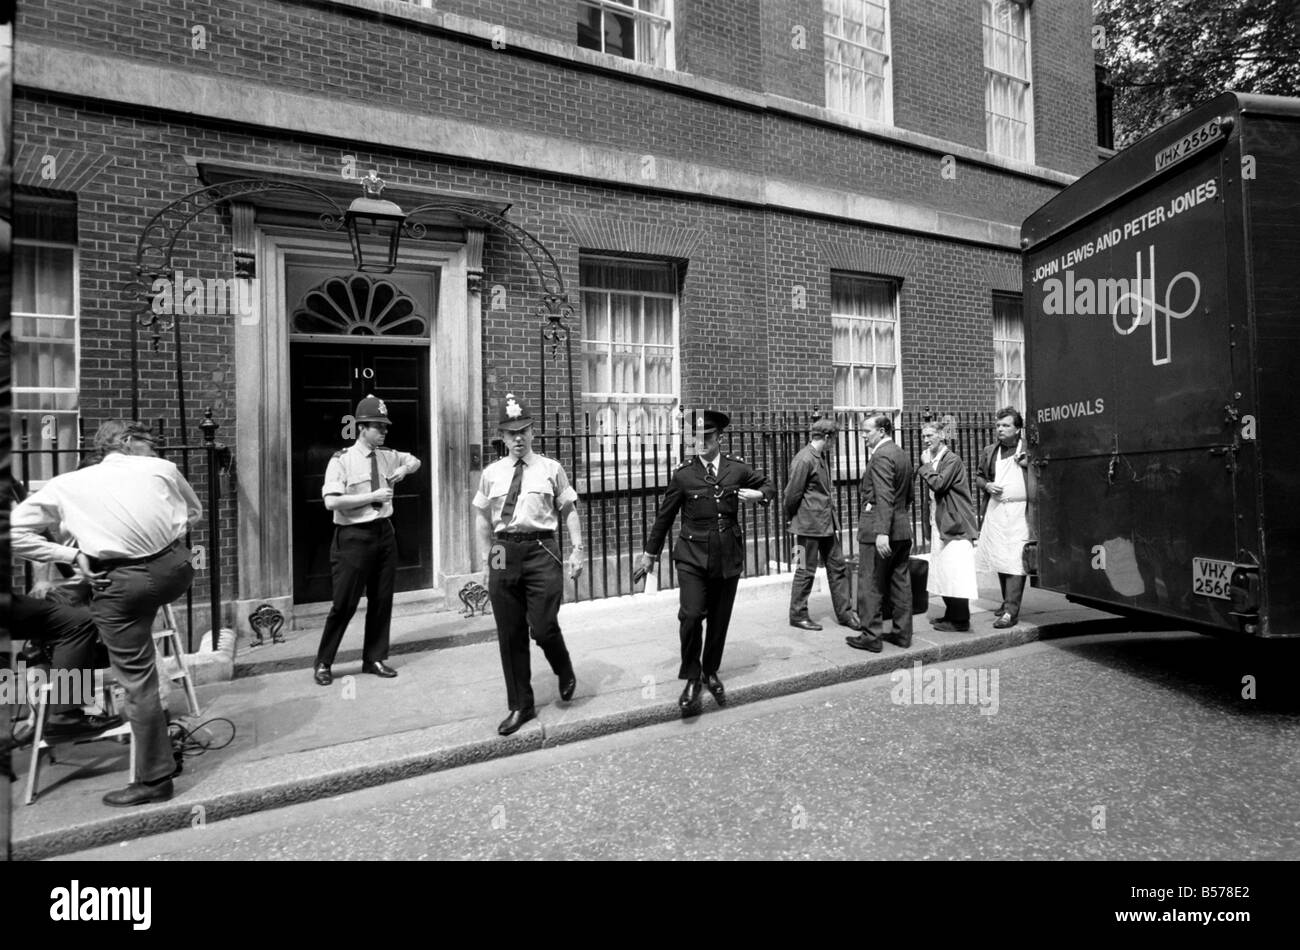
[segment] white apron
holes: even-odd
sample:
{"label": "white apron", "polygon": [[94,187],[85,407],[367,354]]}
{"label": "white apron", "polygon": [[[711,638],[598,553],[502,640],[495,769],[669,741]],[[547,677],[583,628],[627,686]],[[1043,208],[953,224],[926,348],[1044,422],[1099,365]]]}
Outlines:
{"label": "white apron", "polygon": [[928,591],[931,596],[936,596],[972,600],[977,599],[979,595],[977,584],[974,547],[969,539],[944,540],[939,532],[932,494],[931,514],[932,542],[928,573]]}
{"label": "white apron", "polygon": [[[1002,496],[990,496],[980,534],[977,558],[979,571],[1015,575],[1025,575],[1022,558],[1023,545],[1030,539],[1027,520],[1027,488],[1023,470],[1013,456],[1008,459],[997,458],[994,483],[1003,487]],[[1022,451],[1022,443],[1017,446],[1016,454]]]}

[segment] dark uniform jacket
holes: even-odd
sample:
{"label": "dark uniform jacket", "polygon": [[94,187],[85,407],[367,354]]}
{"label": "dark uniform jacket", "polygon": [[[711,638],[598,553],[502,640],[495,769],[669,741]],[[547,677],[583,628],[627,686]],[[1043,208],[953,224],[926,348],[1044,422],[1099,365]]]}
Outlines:
{"label": "dark uniform jacket", "polygon": [[945,541],[964,539],[974,541],[978,536],[976,516],[965,465],[951,450],[946,450],[937,463],[924,463],[918,470],[918,474],[935,496],[935,521],[940,534]]}
{"label": "dark uniform jacket", "polygon": [[674,470],[670,484],[661,501],[655,523],[646,544],[646,553],[658,557],[671,526],[680,509],[682,513],[681,527],[672,554],[674,560],[709,572],[711,576],[731,577],[741,575],[744,567],[743,529],[738,522],[740,503],[737,491],[741,488],[757,489],[763,493],[765,505],[775,497],[776,490],[770,478],[754,469],[740,457],[720,453],[717,458],[717,484],[707,483],[705,465],[697,456]]}
{"label": "dark uniform jacket", "polygon": [[891,540],[909,540],[913,539],[910,512],[914,502],[913,471],[908,455],[892,440],[881,443],[872,454],[861,485],[861,494],[863,510],[858,529],[858,542],[873,543],[876,536],[884,534]]}
{"label": "dark uniform jacket", "polygon": [[818,456],[809,445],[799,451],[791,462],[789,479],[784,494],[784,512],[789,522],[789,531],[797,536],[824,537],[837,533],[838,528],[837,516],[832,499],[832,486],[828,460],[825,454]]}

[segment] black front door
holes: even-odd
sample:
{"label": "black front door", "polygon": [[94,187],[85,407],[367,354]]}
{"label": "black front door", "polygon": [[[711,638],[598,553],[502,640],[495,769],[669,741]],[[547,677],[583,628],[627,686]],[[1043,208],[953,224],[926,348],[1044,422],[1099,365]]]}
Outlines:
{"label": "black front door", "polygon": [[291,467],[295,604],[332,600],[329,551],[333,530],[332,513],[325,509],[321,492],[327,464],[334,453],[355,441],[355,429],[347,426],[359,400],[372,393],[385,401],[392,424],[386,447],[412,453],[422,461],[421,470],[395,485],[393,524],[399,553],[396,591],[430,588],[433,583],[433,516],[431,495],[429,349],[424,346],[294,341],[290,343],[292,460]]}

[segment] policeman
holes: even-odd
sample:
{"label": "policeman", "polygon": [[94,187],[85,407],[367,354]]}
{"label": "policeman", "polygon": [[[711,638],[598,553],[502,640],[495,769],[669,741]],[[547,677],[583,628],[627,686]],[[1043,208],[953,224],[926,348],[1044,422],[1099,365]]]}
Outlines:
{"label": "policeman", "polygon": [[582,573],[581,525],[576,506],[578,497],[559,462],[532,451],[533,423],[527,409],[513,394],[507,392],[499,418],[499,435],[508,448],[508,455],[485,467],[473,505],[478,513],[479,549],[484,556],[510,712],[497,728],[500,735],[510,735],[536,716],[531,681],[529,632],[541,648],[559,682],[560,698],[570,700],[576,688],[576,678],[557,618],[563,595],[563,570],[560,547],[555,535],[561,515],[572,547],[568,563],[570,579]]}
{"label": "policeman", "polygon": [[360,428],[354,445],[335,453],[328,464],[322,489],[326,509],[332,511],[336,531],[330,548],[333,602],[323,630],[314,668],[315,683],[327,687],[332,681],[331,667],[344,634],[364,591],[367,597],[362,672],[390,679],[398,674],[386,664],[397,557],[394,531],[391,522],[393,485],[420,468],[421,462],[411,454],[383,448],[390,424],[385,402],[371,395],[359,401],[354,418]]}
{"label": "policeman", "polygon": [[[744,568],[744,533],[737,519],[740,501],[768,504],[777,493],[771,480],[737,456],[720,453],[718,435],[730,422],[728,415],[708,409],[702,413],[702,436],[699,454],[675,469],[633,580],[638,582],[657,560],[678,509],[684,509],[681,528],[672,556],[678,567],[680,594],[680,632],[682,659],[678,677],[688,681],[678,703],[686,712],[698,708],[702,679],[720,706],[726,703],[724,687],[717,675],[739,578]],[[707,634],[701,663],[702,625],[707,618]]]}

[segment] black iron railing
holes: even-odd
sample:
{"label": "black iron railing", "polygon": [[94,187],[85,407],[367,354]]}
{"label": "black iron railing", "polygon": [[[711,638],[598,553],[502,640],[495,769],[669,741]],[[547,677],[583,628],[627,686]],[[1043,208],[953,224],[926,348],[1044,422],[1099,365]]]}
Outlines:
{"label": "black iron railing", "polygon": [[[590,415],[580,417],[578,431],[569,431],[557,412],[542,425],[533,449],[560,461],[579,494],[587,567],[573,588],[572,598],[582,600],[632,593],[631,575],[656,517],[659,502],[677,465],[694,455],[693,441],[680,413],[674,426],[637,431],[608,431],[592,424]],[[793,457],[806,443],[814,414],[736,412],[721,438],[722,451],[741,456],[772,478],[779,494],[770,506],[742,505],[741,522],[745,532],[747,577],[792,571],[793,547],[783,513],[783,495]],[[856,556],[862,479],[868,459],[861,413],[828,413],[841,427],[831,465],[845,556]],[[973,483],[980,449],[995,439],[992,414],[954,413],[956,425],[949,447],[966,465],[981,522],[984,507]],[[929,414],[903,413],[894,437],[918,469],[923,446],[920,434]],[[928,493],[918,477],[913,512],[914,551],[925,554],[930,548],[930,505]],[[671,556],[660,559],[657,580],[661,587],[677,585]],[[498,458],[506,453],[503,443],[494,442]],[[670,552],[675,531],[664,547]]]}

